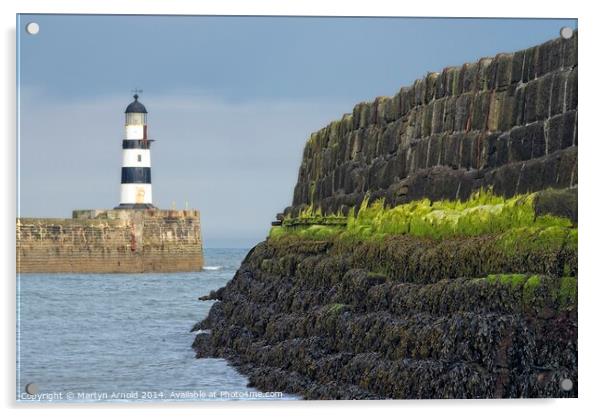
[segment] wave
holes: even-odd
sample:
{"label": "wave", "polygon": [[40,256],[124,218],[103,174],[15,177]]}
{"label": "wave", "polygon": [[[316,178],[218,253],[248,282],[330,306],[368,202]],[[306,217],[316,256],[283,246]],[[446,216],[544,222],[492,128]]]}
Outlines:
{"label": "wave", "polygon": [[207,270],[211,271],[218,270],[222,269],[222,266],[205,266],[204,265],[203,270]]}

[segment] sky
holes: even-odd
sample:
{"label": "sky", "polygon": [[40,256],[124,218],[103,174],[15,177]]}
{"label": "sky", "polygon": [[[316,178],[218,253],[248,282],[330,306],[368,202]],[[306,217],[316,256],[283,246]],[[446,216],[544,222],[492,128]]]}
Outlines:
{"label": "sky", "polygon": [[[124,112],[134,88],[143,89],[140,100],[147,107],[149,136],[153,139],[152,158],[153,203],[160,208],[195,208],[201,210],[202,236],[206,247],[250,247],[264,239],[276,214],[291,204],[303,147],[310,134],[353,109],[358,102],[395,94],[401,86],[410,85],[428,72],[528,47],[556,37],[563,26],[577,27],[576,19],[479,19],[162,16],[33,15],[19,15],[18,20],[18,215],[24,217],[70,217],[73,209],[111,208],[119,204],[121,145],[124,134]],[[29,21],[38,23],[41,29],[36,36],[27,34],[24,28]]]}

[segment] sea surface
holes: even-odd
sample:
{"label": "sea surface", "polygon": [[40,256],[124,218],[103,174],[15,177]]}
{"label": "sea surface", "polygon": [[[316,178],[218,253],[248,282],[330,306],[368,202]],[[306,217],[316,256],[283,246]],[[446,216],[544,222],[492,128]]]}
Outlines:
{"label": "sea surface", "polygon": [[[196,334],[189,332],[195,323],[206,316],[214,301],[199,301],[198,297],[223,286],[231,279],[248,249],[205,249],[205,267],[203,271],[191,273],[113,274],[20,274],[17,285],[17,400],[25,402],[61,402],[182,401],[268,399],[296,399],[279,393],[262,393],[247,386],[248,380],[222,359],[196,359],[191,346]],[[28,389],[35,395],[26,393],[26,384],[35,384]]]}

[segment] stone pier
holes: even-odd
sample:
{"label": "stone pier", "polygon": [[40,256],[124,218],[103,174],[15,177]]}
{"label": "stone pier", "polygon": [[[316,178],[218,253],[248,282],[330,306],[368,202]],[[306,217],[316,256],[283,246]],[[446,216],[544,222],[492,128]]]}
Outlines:
{"label": "stone pier", "polygon": [[33,218],[17,218],[17,272],[119,273],[195,271],[202,270],[203,258],[199,210],[169,210],[147,209],[145,210],[75,210],[71,219]]}

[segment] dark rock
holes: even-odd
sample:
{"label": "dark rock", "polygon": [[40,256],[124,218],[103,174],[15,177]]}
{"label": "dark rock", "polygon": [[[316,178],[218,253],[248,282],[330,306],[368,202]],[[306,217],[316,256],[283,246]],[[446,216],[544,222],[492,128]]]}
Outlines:
{"label": "dark rock", "polygon": [[536,215],[540,216],[548,214],[569,218],[576,225],[578,221],[578,190],[576,186],[575,188],[565,189],[562,190],[550,189],[538,193],[534,203]]}
{"label": "dark rock", "polygon": [[[358,244],[333,246],[300,241],[265,242],[255,247],[234,278],[224,289],[223,301],[213,305],[208,317],[195,330],[210,329],[197,335],[193,345],[199,357],[225,357],[250,379],[252,385],[267,391],[283,390],[316,399],[548,397],[576,396],[576,392],[560,392],[556,380],[559,374],[570,375],[576,382],[576,313],[571,309],[558,310],[555,296],[564,267],[558,264],[558,254],[547,253],[545,249],[526,252],[519,247],[503,257],[496,249],[495,238],[488,236],[437,241],[400,235],[381,241],[369,241]],[[526,287],[465,277],[484,276],[495,271],[509,271],[542,274],[535,285]],[[557,200],[574,191],[541,193],[536,202],[542,213],[563,211]],[[282,270],[274,266],[292,263],[298,266]],[[539,378],[543,368],[548,373]]]}

